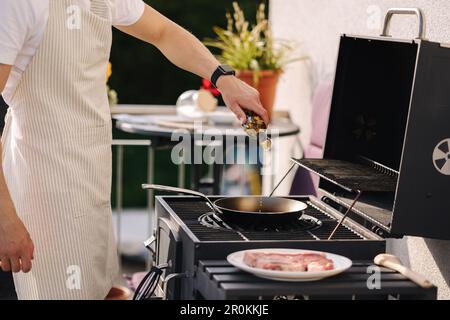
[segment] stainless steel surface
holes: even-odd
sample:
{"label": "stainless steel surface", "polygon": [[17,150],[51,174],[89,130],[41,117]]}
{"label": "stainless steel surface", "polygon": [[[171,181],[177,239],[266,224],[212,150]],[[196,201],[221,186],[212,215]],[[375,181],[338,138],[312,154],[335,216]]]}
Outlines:
{"label": "stainless steel surface", "polygon": [[[346,218],[342,224],[353,230],[360,235],[366,239],[371,239],[382,240],[383,238],[378,235],[370,230],[364,227],[360,224],[349,218]],[[325,212],[337,220],[341,220],[343,216],[343,213],[327,205],[322,201],[316,198],[312,197],[310,199],[311,204],[316,207]]]}
{"label": "stainless steel surface", "polygon": [[182,188],[167,186],[152,184],[144,184],[143,183],[142,188],[148,190],[155,190],[169,192],[180,193],[192,195],[200,197],[204,199],[211,205],[211,209],[212,209],[217,213],[221,214],[222,213],[208,197],[204,194],[200,192]]}
{"label": "stainless steel surface", "polygon": [[424,39],[424,20],[423,15],[420,9],[418,8],[390,8],[389,10],[388,8],[384,21],[381,36],[386,37],[390,37],[389,33],[389,27],[391,19],[393,15],[416,15],[418,19],[418,34],[416,39]]}
{"label": "stainless steel surface", "polygon": [[189,274],[187,273],[172,273],[161,279],[163,283],[166,283],[173,279],[185,278],[189,277]]}
{"label": "stainless steel surface", "polygon": [[213,202],[205,195],[200,192],[182,188],[151,184],[143,184],[141,188],[148,190],[157,190],[166,192],[181,193],[197,196],[207,201],[213,211],[227,219],[239,220],[240,219],[258,219],[266,221],[275,221],[281,219],[294,219],[299,218],[307,207],[305,203],[295,200],[285,198],[253,196],[230,197],[219,199]]}
{"label": "stainless steel surface", "polygon": [[[150,145],[147,152],[147,180],[149,184],[153,183],[154,179],[154,174],[155,166],[154,168],[155,160],[155,149]],[[151,218],[154,207],[154,192],[150,189],[147,195],[147,204],[149,215]],[[155,225],[156,221],[151,221],[153,220],[149,219],[149,234],[151,234],[153,226]]]}
{"label": "stainless steel surface", "polygon": [[222,211],[238,213],[253,214],[258,216],[262,215],[279,215],[298,214],[307,208],[306,204],[300,201],[285,198],[267,197],[255,197],[246,196],[242,197],[230,197],[219,199],[214,202],[215,206]]}
{"label": "stainless steel surface", "polygon": [[[392,208],[384,208],[380,207],[381,204],[377,203],[373,205],[366,205],[364,202],[364,197],[368,195],[366,193],[364,196],[362,195],[352,209],[353,211],[366,220],[387,232],[389,232],[388,224],[390,223],[392,216]],[[334,194],[327,191],[323,189],[320,189],[321,194],[331,199],[338,204],[344,207],[344,208],[348,208],[351,204],[353,199],[345,198],[341,195]],[[378,210],[377,214],[373,213]],[[376,219],[373,217],[376,216]]]}
{"label": "stainless steel surface", "polygon": [[349,192],[365,191],[374,192],[391,192],[395,191],[397,180],[397,174],[392,170],[387,171],[385,168],[378,165],[372,161],[365,160],[363,163],[346,161],[335,159],[296,159],[290,158],[293,162],[309,171]]}
{"label": "stainless steel surface", "polygon": [[333,230],[328,239],[329,240],[331,240],[338,229],[344,222],[347,217],[351,211],[353,207],[354,207],[358,200],[361,195],[361,191],[357,191],[357,194],[351,205],[348,208],[346,212],[342,217],[339,222]]}
{"label": "stainless steel surface", "polygon": [[156,242],[156,236],[154,235],[153,234],[150,238],[144,241],[144,246],[149,250],[152,255],[151,259],[152,258],[154,260],[156,256],[156,246],[155,248]]}
{"label": "stainless steel surface", "polygon": [[[150,137],[162,137],[171,138],[174,131],[174,129],[160,126],[153,123],[152,115],[143,116],[132,119],[134,120],[120,118],[120,113],[112,117],[116,119],[116,127],[120,130],[130,133],[140,134]],[[213,125],[205,124],[196,128],[195,133],[200,137],[209,139],[218,135],[225,137],[248,137],[247,133],[241,127],[234,124],[222,125]],[[297,135],[300,131],[299,127],[293,123],[290,119],[273,119],[267,131],[267,135],[272,138],[276,138]],[[140,118],[142,120],[135,121]],[[186,132],[187,135],[190,132]]]}
{"label": "stainless steel surface", "polygon": [[111,107],[111,111],[112,115],[122,114],[145,115],[176,115],[176,110],[175,106],[159,105],[134,105],[130,104],[124,105],[125,104],[120,104]]}

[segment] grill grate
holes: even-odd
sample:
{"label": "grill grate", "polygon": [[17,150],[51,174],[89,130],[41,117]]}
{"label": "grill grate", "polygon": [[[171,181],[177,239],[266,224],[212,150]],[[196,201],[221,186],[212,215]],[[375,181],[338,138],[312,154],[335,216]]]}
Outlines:
{"label": "grill grate", "polygon": [[[337,220],[327,214],[307,201],[309,207],[305,210],[305,214],[321,221],[321,227],[310,229],[301,229],[293,231],[278,231],[268,230],[264,231],[252,230],[225,230],[212,228],[202,225],[199,221],[200,216],[212,211],[207,203],[198,199],[176,198],[165,198],[166,201],[170,207],[200,241],[258,241],[281,240],[326,240],[337,223]],[[359,235],[344,225],[339,227],[333,239],[344,239],[351,240],[364,239]]]}
{"label": "grill grate", "polygon": [[348,190],[349,191],[358,191],[356,190],[375,192],[391,192],[395,191],[397,180],[397,176],[394,171],[377,164],[364,165],[340,160],[322,159],[293,159],[293,161],[304,168],[317,174],[323,178]]}

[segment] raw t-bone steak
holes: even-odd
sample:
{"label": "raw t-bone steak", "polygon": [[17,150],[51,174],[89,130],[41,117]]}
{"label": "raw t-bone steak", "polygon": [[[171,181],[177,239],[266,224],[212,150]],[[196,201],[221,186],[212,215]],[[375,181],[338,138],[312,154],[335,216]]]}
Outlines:
{"label": "raw t-bone steak", "polygon": [[286,271],[296,272],[301,271],[320,271],[331,270],[334,268],[333,261],[325,257],[325,254],[311,253],[290,254],[288,253],[263,252],[251,251],[247,251],[244,255],[244,263],[251,267],[269,270]]}

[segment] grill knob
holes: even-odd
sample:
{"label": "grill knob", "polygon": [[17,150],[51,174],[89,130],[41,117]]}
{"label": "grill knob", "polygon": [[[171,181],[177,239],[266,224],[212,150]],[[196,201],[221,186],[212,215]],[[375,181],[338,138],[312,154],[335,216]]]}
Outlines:
{"label": "grill knob", "polygon": [[372,226],[371,231],[381,237],[385,237],[385,231],[379,227],[377,226]]}

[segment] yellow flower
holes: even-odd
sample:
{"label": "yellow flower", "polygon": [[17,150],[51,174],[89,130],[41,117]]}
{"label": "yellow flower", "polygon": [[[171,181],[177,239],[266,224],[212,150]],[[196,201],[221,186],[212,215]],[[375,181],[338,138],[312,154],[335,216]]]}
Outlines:
{"label": "yellow flower", "polygon": [[112,73],[112,65],[109,61],[107,68],[106,78],[106,82],[108,82],[110,77],[111,77]]}

